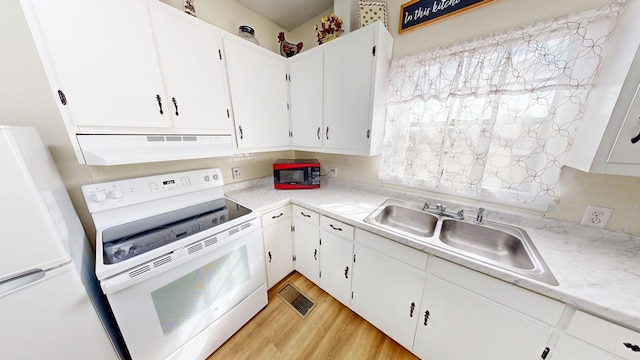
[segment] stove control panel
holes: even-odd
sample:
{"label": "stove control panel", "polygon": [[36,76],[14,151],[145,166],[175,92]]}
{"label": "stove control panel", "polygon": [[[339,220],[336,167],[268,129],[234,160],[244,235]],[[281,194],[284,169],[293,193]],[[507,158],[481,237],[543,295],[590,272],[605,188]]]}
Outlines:
{"label": "stove control panel", "polygon": [[213,168],[161,175],[158,175],[92,184],[82,186],[82,191],[89,210],[92,213],[164,198],[168,197],[206,189],[219,187],[222,193],[223,180],[221,170],[217,168]]}

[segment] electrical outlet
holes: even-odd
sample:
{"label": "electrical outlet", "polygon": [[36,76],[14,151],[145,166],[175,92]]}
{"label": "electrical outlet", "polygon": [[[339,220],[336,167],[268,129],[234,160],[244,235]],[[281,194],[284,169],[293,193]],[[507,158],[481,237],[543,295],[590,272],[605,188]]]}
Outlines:
{"label": "electrical outlet", "polygon": [[580,224],[586,225],[599,228],[605,228],[613,213],[613,209],[601,207],[593,206],[589,205],[586,209]]}
{"label": "electrical outlet", "polygon": [[232,170],[232,175],[233,179],[240,179],[242,178],[242,174],[241,169],[240,167],[233,167]]}
{"label": "electrical outlet", "polygon": [[333,177],[337,178],[338,174],[338,169],[336,168],[331,168],[331,173]]}

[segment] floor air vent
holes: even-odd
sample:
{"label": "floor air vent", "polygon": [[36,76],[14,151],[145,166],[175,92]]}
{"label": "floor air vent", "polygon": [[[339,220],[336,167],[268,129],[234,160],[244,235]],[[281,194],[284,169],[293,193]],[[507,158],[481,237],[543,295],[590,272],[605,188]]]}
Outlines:
{"label": "floor air vent", "polygon": [[299,315],[303,318],[307,316],[310,311],[312,310],[316,303],[310,299],[291,283],[288,283],[278,290],[277,295],[287,304]]}

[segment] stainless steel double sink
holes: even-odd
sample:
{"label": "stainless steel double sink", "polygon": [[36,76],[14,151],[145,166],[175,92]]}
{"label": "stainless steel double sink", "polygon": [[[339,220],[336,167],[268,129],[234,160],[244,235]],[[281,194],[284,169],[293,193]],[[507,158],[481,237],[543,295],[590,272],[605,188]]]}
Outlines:
{"label": "stainless steel double sink", "polygon": [[557,281],[535,247],[529,236],[523,229],[505,224],[484,219],[480,225],[468,220],[460,220],[434,214],[424,211],[421,205],[392,199],[386,201],[364,219],[365,222],[393,233],[431,245],[447,252],[509,272],[552,285],[560,285]]}

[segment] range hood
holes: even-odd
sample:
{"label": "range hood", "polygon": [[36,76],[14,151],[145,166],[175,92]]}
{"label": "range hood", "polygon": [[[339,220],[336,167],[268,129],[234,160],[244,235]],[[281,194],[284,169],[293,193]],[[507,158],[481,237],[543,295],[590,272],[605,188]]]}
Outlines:
{"label": "range hood", "polygon": [[142,163],[229,156],[233,154],[233,144],[231,135],[191,135],[157,134],[140,135],[136,134],[126,135],[104,134],[76,134],[78,143],[86,164],[103,166]]}

